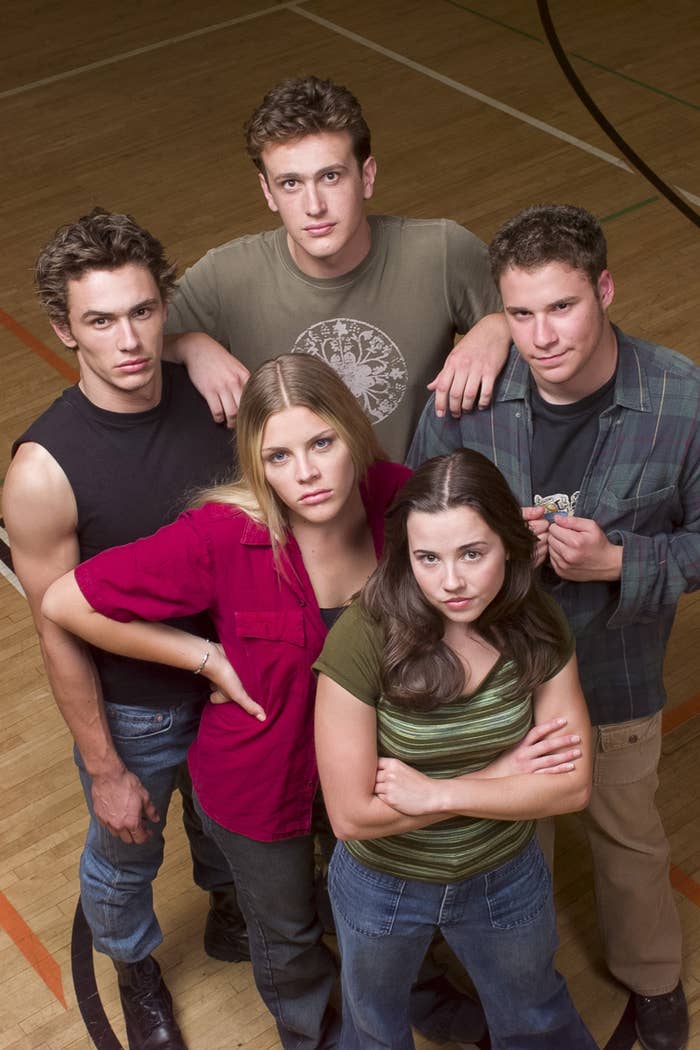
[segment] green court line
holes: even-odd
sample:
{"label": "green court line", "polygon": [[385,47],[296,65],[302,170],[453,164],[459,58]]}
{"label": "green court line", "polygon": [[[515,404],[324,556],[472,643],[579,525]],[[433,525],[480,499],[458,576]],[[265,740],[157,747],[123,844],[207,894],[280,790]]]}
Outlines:
{"label": "green court line", "polygon": [[500,20],[468,6],[455,0],[447,0],[445,1],[460,9],[468,12],[474,15],[517,34],[540,43],[544,43],[542,38],[504,22]]}
{"label": "green court line", "polygon": [[644,200],[621,209],[606,216],[602,217],[598,220],[601,224],[612,221],[622,216],[640,209],[660,199],[656,194]]}
{"label": "green court line", "polygon": [[[700,110],[700,105],[624,73],[614,68],[605,65],[576,52],[567,52],[572,57],[610,74],[618,77],[677,103],[696,110]],[[516,34],[544,45],[546,41],[542,38],[496,18],[456,0],[445,0],[451,5]]]}
{"label": "green court line", "polygon": [[607,66],[572,51],[568,53],[573,57],[576,58],[593,66],[655,93],[668,99],[696,110],[700,110],[700,105],[672,94],[664,90]]}

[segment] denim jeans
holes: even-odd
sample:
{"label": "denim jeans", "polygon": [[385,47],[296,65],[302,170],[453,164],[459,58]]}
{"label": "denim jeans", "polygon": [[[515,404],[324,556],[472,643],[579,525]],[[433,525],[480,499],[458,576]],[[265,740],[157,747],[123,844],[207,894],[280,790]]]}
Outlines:
{"label": "denim jeans", "polygon": [[198,804],[195,794],[195,804],[204,829],[217,843],[228,862],[236,884],[240,906],[247,923],[252,966],[258,991],[275,1019],[281,1043],[285,1050],[328,1050],[337,1046],[340,1025],[336,1014],[329,1006],[330,995],[337,976],[337,966],[333,955],[322,942],[323,931],[316,911],[314,879],[314,848],[312,835],[269,842],[260,842],[231,832],[207,816]]}
{"label": "denim jeans", "polygon": [[534,839],[517,857],[486,873],[451,884],[438,884],[398,878],[372,870],[355,860],[340,842],[330,865],[329,884],[342,960],[343,1016],[340,1050],[414,1050],[409,1019],[409,993],[426,949],[437,927],[468,971],[482,1000],[494,1050],[595,1050],[595,1044],[574,1007],[562,976],[555,970],[553,962],[557,941],[550,877],[538,844]]}
{"label": "denim jeans", "polygon": [[[160,817],[160,821],[150,823],[152,838],[144,844],[124,843],[101,825],[94,817],[90,777],[76,748],[75,757],[90,815],[87,837],[80,863],[81,903],[93,936],[94,947],[117,961],[134,962],[141,960],[162,942],[162,933],[153,909],[152,883],[163,860],[164,846],[163,835],[171,797],[182,771],[188,748],[197,733],[202,704],[186,704],[165,709],[153,709],[106,703],[105,708],[115,749],[127,768],[137,776],[148,791]],[[193,857],[195,881],[205,890],[222,889],[233,895],[230,871],[216,844],[205,836],[196,817],[192,814],[184,819]],[[186,792],[189,781],[185,776],[183,786]]]}

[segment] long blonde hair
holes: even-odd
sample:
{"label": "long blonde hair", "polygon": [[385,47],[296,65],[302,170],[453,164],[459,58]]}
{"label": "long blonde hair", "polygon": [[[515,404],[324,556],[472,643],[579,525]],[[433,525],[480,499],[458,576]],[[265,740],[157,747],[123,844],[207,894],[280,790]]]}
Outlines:
{"label": "long blonde hair", "polygon": [[287,520],[286,507],[265,479],[262,446],[265,425],[272,415],[291,407],[305,406],[332,427],[350,451],[358,482],[373,462],[386,458],[370,422],[354,396],[333,369],[318,357],[301,353],[282,355],[264,363],[253,374],[243,389],[237,420],[237,443],[239,462],[239,476],[233,483],[217,485],[200,492],[193,505],[200,506],[208,502],[224,503],[236,507],[269,529],[274,546],[284,546]]}

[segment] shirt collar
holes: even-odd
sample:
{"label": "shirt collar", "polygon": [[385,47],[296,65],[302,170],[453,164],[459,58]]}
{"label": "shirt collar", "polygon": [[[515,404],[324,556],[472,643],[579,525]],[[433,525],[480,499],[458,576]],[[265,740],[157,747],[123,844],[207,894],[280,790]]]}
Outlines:
{"label": "shirt collar", "polygon": [[[639,411],[651,411],[651,402],[646,375],[633,340],[613,324],[618,346],[618,363],[613,402],[623,407]],[[512,343],[507,361],[500,378],[496,401],[528,400],[529,368]]]}

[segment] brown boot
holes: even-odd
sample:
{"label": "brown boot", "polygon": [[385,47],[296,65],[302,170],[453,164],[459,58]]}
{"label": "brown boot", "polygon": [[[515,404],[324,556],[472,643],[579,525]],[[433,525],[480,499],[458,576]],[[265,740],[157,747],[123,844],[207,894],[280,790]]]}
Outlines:
{"label": "brown boot", "polygon": [[136,963],[113,961],[117,971],[121,1002],[125,1018],[129,1050],[188,1050],[174,1016],[171,995],[163,980],[159,965],[151,955]]}

